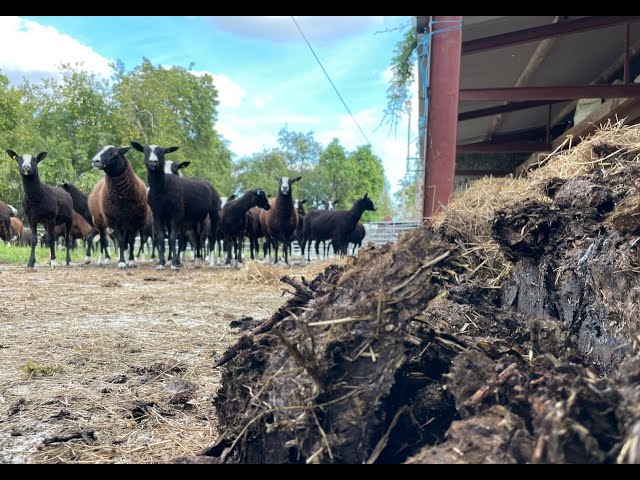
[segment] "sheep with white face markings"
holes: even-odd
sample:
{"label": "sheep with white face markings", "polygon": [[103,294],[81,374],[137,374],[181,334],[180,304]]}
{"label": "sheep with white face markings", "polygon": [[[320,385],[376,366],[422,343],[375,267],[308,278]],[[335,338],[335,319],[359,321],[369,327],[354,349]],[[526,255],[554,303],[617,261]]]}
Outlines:
{"label": "sheep with white face markings", "polygon": [[298,224],[298,213],[294,206],[292,191],[292,184],[302,179],[299,176],[291,179],[288,177],[275,177],[279,184],[277,197],[269,201],[272,209],[260,212],[260,218],[262,229],[275,251],[275,257],[274,264],[278,263],[278,252],[279,242],[282,241],[283,247],[283,254],[286,264],[289,265],[288,256],[290,243]]}
{"label": "sheep with white face markings", "polygon": [[[176,151],[180,147],[171,147],[165,148],[155,145],[144,146],[136,142],[130,142],[133,147],[144,154],[144,161],[147,168],[149,189],[148,196],[148,203],[152,210],[155,230],[158,234],[159,256],[159,262],[158,269],[163,269],[165,264],[164,245],[164,238],[166,230],[170,233],[169,246],[172,257],[172,270],[178,269],[179,260],[176,249],[176,241],[183,225],[189,226],[193,229],[196,244],[195,267],[198,268],[202,257],[202,240],[201,235],[204,228],[205,220],[208,215],[211,225],[209,241],[213,246],[218,227],[220,210],[220,197],[215,189],[209,182],[200,179],[188,178],[165,174],[165,154]],[[210,257],[210,266],[215,266],[215,254]]]}
{"label": "sheep with white face markings", "polygon": [[[144,228],[148,213],[147,196],[147,190],[143,181],[137,176],[125,155],[131,147],[104,146],[92,160],[93,167],[104,171],[106,176],[97,183],[89,197],[89,203],[94,224],[101,234],[101,245],[106,248],[106,229],[110,227],[114,231],[120,251],[118,267],[122,269],[135,266],[134,257],[134,244],[136,235]],[[125,260],[125,253],[128,249],[129,259]]]}
{"label": "sheep with white face markings", "polygon": [[[53,238],[56,225],[65,224],[66,265],[70,266],[70,235],[72,223],[73,202],[70,194],[61,188],[43,184],[40,180],[38,169],[38,164],[48,156],[46,151],[39,153],[36,157],[26,154],[19,156],[12,150],[6,150],[8,156],[17,162],[24,189],[23,209],[32,232],[36,232],[38,223],[43,224],[50,238]],[[35,264],[35,251],[37,240],[34,235],[31,245],[31,253],[27,266],[32,269]],[[55,251],[55,242],[51,241],[49,245],[51,254],[50,259],[50,264],[52,268],[57,266]]]}

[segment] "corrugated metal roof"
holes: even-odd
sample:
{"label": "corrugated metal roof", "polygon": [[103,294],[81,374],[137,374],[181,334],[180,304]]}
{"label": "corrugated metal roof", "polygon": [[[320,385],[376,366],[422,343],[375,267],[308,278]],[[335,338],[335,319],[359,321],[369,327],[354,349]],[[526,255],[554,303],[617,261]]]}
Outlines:
{"label": "corrugated metal roof", "polygon": [[[611,27],[555,37],[555,42],[546,57],[531,77],[526,86],[553,86],[587,84],[613,63],[624,51],[624,24]],[[462,56],[460,88],[513,87],[530,60],[540,42],[531,42]],[[555,17],[551,16],[463,16],[463,42],[552,23]],[[493,135],[499,135],[545,127],[548,116],[548,106],[542,106],[503,114],[503,122]],[[487,140],[486,133],[494,122],[495,115],[458,122],[458,144],[468,144]],[[460,104],[460,113],[502,104],[494,102],[465,102]],[[631,25],[631,44],[640,40],[640,23]],[[552,105],[552,115],[557,114],[567,102]],[[427,17],[418,17],[417,26],[426,25]],[[571,20],[583,17],[566,17]]]}

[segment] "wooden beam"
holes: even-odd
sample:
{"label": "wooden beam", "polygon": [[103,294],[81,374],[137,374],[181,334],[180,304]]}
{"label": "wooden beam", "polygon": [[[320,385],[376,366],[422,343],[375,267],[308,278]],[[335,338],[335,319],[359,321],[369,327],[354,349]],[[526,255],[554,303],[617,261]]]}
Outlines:
{"label": "wooden beam", "polygon": [[565,132],[553,141],[552,146],[554,150],[563,144],[568,136],[573,136],[572,146],[579,143],[581,137],[584,137],[597,129],[599,125],[606,124],[610,118],[612,122],[629,116],[628,120],[635,119],[640,113],[640,98],[629,98],[627,99],[618,99],[614,100],[610,103],[605,103],[593,111],[581,122]]}
{"label": "wooden beam", "polygon": [[559,100],[589,98],[621,98],[640,97],[640,84],[632,84],[624,85],[587,85],[565,86],[525,87],[483,88],[461,89],[459,97],[460,101],[518,101],[541,100]]}
{"label": "wooden beam", "polygon": [[465,170],[456,170],[455,173],[456,176],[497,176],[502,177],[507,176],[514,171],[496,170],[477,170],[467,169]]}
{"label": "wooden beam", "polygon": [[563,102],[569,100],[560,100],[544,101],[546,100],[532,101],[516,102],[480,109],[459,113],[458,118],[459,121],[463,121],[504,113],[516,111]]}
{"label": "wooden beam", "polygon": [[[558,38],[549,38],[540,42],[533,53],[528,62],[515,82],[514,87],[523,87],[529,85],[531,78],[538,70],[550,52]],[[501,127],[504,120],[504,114],[498,114],[493,119],[485,134],[485,140],[490,140],[493,136]],[[551,24],[557,24],[561,17],[557,15]]]}
{"label": "wooden beam", "polygon": [[552,151],[552,146],[547,143],[528,143],[526,142],[514,143],[477,142],[475,143],[456,146],[456,154],[465,153],[525,153],[543,151]]}
{"label": "wooden beam", "polygon": [[462,44],[462,55],[467,55],[484,51],[507,47],[514,45],[538,41],[552,37],[588,31],[601,28],[605,28],[629,22],[632,23],[640,20],[640,16],[589,16],[589,17],[572,20],[568,20],[552,24],[529,28],[497,35],[467,41]]}
{"label": "wooden beam", "polygon": [[[622,52],[611,65],[610,65],[589,83],[592,84],[611,83],[616,72],[623,66],[626,59],[626,53]],[[577,104],[577,100],[570,103],[554,116],[551,122],[552,127],[557,124],[572,111],[575,110]],[[638,40],[629,48],[629,59],[632,60],[640,54],[640,40]]]}

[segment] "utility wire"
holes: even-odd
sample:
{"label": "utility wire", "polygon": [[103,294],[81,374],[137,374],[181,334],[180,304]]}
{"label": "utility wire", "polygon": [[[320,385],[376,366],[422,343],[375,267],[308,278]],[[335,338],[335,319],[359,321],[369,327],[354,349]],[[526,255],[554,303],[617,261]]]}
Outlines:
{"label": "utility wire", "polygon": [[[366,135],[349,108],[326,70],[322,64],[319,58],[312,47],[304,33],[294,16],[291,16],[292,19],[299,31],[315,58],[324,73],[331,84],[334,90],[360,132],[367,142],[373,149],[373,146]],[[378,156],[374,148],[374,153]]]}

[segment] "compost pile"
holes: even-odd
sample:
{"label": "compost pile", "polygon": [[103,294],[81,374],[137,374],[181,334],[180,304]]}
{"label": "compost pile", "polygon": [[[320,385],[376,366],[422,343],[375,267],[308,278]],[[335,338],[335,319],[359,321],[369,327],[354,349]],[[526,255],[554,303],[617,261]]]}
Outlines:
{"label": "compost pile", "polygon": [[224,372],[216,403],[222,435],[217,444],[190,461],[240,463],[633,463],[640,461],[640,371],[638,305],[640,298],[640,127],[609,126],[570,150],[550,156],[525,179],[483,180],[448,207],[443,219],[405,234],[394,245],[364,248],[351,265],[329,267],[313,281],[285,277],[294,296],[271,318],[246,334],[217,362]]}

